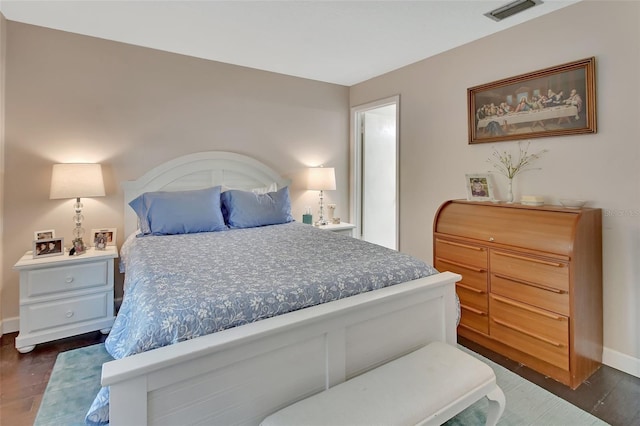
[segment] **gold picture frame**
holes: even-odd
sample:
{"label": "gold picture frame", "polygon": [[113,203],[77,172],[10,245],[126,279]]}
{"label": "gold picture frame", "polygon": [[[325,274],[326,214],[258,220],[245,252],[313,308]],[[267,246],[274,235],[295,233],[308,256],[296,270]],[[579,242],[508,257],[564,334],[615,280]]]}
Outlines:
{"label": "gold picture frame", "polygon": [[584,59],[473,87],[467,90],[468,102],[468,118],[469,144],[485,143],[555,136],[596,133],[595,57]]}

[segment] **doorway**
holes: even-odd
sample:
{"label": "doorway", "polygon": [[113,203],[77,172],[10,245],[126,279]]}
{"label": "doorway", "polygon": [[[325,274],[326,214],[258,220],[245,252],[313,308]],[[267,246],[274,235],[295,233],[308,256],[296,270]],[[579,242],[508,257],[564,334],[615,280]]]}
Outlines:
{"label": "doorway", "polygon": [[352,108],[352,121],[354,125],[353,165],[353,216],[356,223],[356,235],[366,241],[396,250],[399,246],[398,227],[398,194],[399,190],[398,167],[398,157],[399,136],[398,129],[399,105],[399,95],[372,103]]}

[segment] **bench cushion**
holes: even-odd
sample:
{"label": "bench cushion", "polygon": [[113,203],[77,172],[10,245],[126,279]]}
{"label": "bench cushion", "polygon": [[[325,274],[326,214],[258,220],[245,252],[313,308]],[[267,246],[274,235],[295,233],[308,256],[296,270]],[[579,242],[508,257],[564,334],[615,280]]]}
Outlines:
{"label": "bench cushion", "polygon": [[[432,416],[468,394],[495,384],[495,374],[491,368],[479,360],[452,346],[439,342],[434,342],[424,347],[320,393],[298,402],[275,413],[265,419],[261,426],[342,425],[415,425]],[[461,401],[465,404],[459,411],[482,397],[486,392],[473,396],[473,401]]]}

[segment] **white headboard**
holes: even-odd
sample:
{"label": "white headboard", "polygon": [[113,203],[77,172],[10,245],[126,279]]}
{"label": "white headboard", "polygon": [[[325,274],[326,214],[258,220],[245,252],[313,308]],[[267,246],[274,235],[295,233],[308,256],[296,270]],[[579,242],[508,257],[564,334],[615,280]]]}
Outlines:
{"label": "white headboard", "polygon": [[156,191],[172,191],[198,189],[221,185],[236,189],[248,189],[267,186],[275,182],[279,188],[291,183],[266,165],[250,157],[235,153],[219,151],[208,151],[182,156],[162,164],[148,171],[137,180],[123,182],[124,196],[124,218],[125,238],[137,229],[137,218],[133,210],[128,204],[142,193]]}

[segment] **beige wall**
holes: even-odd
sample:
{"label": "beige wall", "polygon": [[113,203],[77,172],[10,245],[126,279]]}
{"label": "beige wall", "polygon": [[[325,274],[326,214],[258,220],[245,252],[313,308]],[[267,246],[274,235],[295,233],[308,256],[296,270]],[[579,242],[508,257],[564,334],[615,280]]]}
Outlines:
{"label": "beige wall", "polygon": [[[605,361],[640,375],[640,146],[638,139],[640,132],[639,80],[640,72],[640,2],[598,2],[586,1],[352,87],[350,104],[354,106],[400,93],[401,175],[401,250],[427,260],[432,260],[432,221],[437,208],[444,200],[465,197],[464,173],[487,172],[492,167],[486,161],[493,147],[515,151],[518,142],[468,145],[466,88],[543,68],[593,56],[597,59],[597,134],[534,139],[531,144],[532,150],[545,149],[550,150],[537,164],[543,170],[528,172],[517,178],[514,185],[516,200],[522,193],[543,195],[554,204],[561,198],[582,198],[590,201],[589,205],[604,209],[604,325]],[[500,195],[505,196],[506,182],[499,175],[496,180]]]}
{"label": "beige wall", "polygon": [[338,205],[337,214],[345,218],[348,212],[348,88],[107,41],[8,21],[7,32],[6,151],[6,190],[3,214],[5,219],[2,309],[4,318],[15,322],[18,314],[18,275],[11,267],[32,244],[34,230],[54,228],[67,241],[71,240],[73,200],[48,200],[51,166],[55,162],[98,162],[104,165],[107,197],[84,200],[85,228],[118,227],[118,242],[123,242],[122,193],[119,182],[137,178],[145,171],[175,156],[207,150],[224,150],[253,156],[293,180],[292,197],[295,218],[301,221],[304,205],[317,206],[318,194],[295,187],[305,167],[323,164],[336,167],[338,191],[327,191],[327,200]]}

